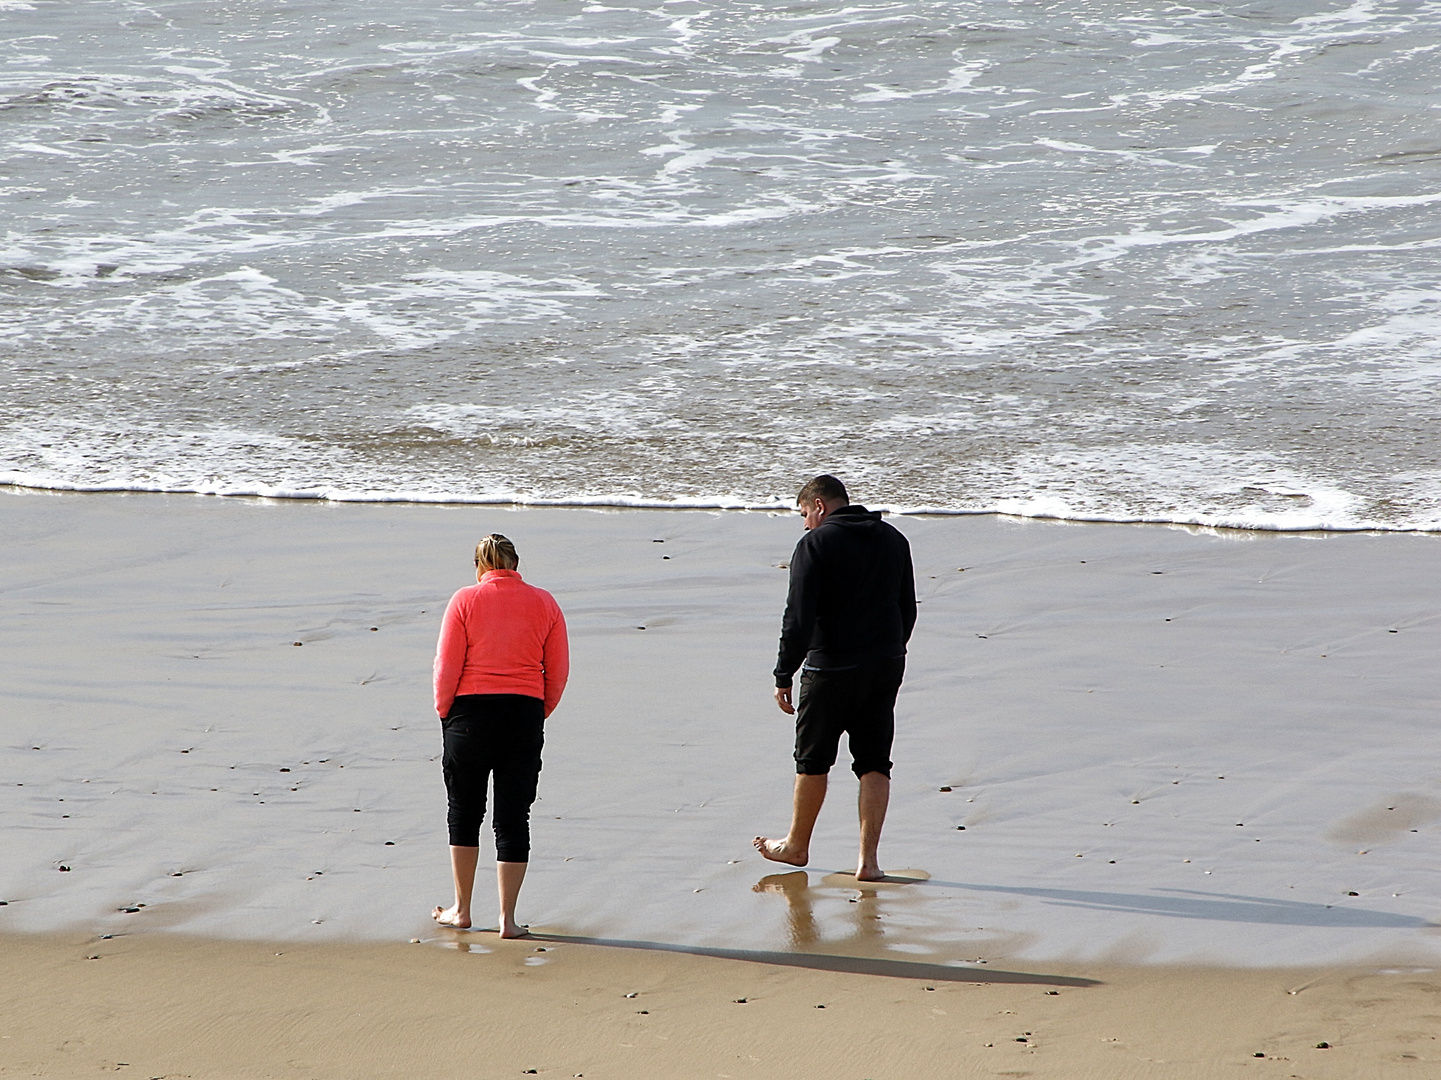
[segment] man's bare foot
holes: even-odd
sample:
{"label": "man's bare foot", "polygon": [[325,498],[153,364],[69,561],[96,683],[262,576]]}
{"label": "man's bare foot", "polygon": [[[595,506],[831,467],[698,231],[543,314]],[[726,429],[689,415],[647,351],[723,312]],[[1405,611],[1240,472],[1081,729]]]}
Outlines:
{"label": "man's bare foot", "polygon": [[808,861],[808,851],[792,851],[784,840],[773,840],[760,836],[753,838],[753,844],[759,853],[766,859],[796,866],[805,866]]}
{"label": "man's bare foot", "polygon": [[876,864],[866,864],[862,863],[857,870],[855,875],[858,881],[862,881],[877,882],[886,880],[886,875]]}
{"label": "man's bare foot", "polygon": [[502,924],[499,933],[500,937],[504,939],[513,939],[528,936],[530,932],[527,926],[519,924],[512,919],[506,919],[502,918]]}
{"label": "man's bare foot", "polygon": [[439,925],[463,929],[469,929],[472,924],[469,912],[463,912],[459,910],[459,905],[453,905],[448,908],[442,908],[438,906],[433,910],[432,917]]}

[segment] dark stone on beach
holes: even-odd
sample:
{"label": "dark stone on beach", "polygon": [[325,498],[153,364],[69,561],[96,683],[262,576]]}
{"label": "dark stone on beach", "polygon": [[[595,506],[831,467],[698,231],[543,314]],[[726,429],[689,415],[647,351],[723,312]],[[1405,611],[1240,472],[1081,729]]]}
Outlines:
{"label": "dark stone on beach", "polygon": [[368,629],[372,632],[377,632],[379,628],[374,626],[373,626]]}
{"label": "dark stone on beach", "polygon": [[734,1003],[745,1004],[749,1000],[745,998],[740,998],[738,999],[734,999]]}
{"label": "dark stone on beach", "polygon": [[824,1009],[827,1007],[823,1004],[818,1004],[814,1006],[814,1008],[819,1009]]}
{"label": "dark stone on beach", "polygon": [[303,642],[299,641],[295,641],[291,644],[296,647],[300,647],[303,646]]}
{"label": "dark stone on beach", "polygon": [[966,827],[963,825],[959,825],[955,827],[957,831],[965,831]]}
{"label": "dark stone on beach", "polygon": [[1253,1054],[1253,1057],[1258,1058],[1264,1058],[1265,1054],[1261,1052],[1257,1052]]}
{"label": "dark stone on beach", "polygon": [[1018,1037],[1014,1040],[1020,1043],[1027,1043],[1028,1039],[1025,1037]]}
{"label": "dark stone on beach", "polygon": [[139,907],[135,907],[125,907],[118,909],[120,912],[127,913],[136,913],[140,910]]}
{"label": "dark stone on beach", "polygon": [[391,841],[386,841],[388,842],[385,842],[384,846],[395,846],[395,843]]}
{"label": "dark stone on beach", "polygon": [[61,872],[70,872],[72,868],[67,865],[62,865],[57,869]]}
{"label": "dark stone on beach", "polygon": [[1354,897],[1359,896],[1359,893],[1355,891],[1348,891],[1347,895]]}
{"label": "dark stone on beach", "polygon": [[941,792],[950,792],[953,790],[951,786],[943,786],[938,789]]}
{"label": "dark stone on beach", "polygon": [[8,906],[8,901],[6,901],[0,900],[0,906]]}
{"label": "dark stone on beach", "polygon": [[639,1015],[648,1015],[648,1010],[638,1010],[637,1013]]}
{"label": "dark stone on beach", "polygon": [[1049,990],[1045,992],[1047,996],[1059,996],[1059,991]]}
{"label": "dark stone on beach", "polygon": [[640,625],[642,626],[638,626],[635,628],[642,631],[646,630],[646,626]]}
{"label": "dark stone on beach", "polygon": [[292,770],[289,768],[283,767],[278,770],[282,773],[287,773]]}
{"label": "dark stone on beach", "polygon": [[1316,1044],[1316,1049],[1330,1049],[1330,1043],[1323,1041]]}

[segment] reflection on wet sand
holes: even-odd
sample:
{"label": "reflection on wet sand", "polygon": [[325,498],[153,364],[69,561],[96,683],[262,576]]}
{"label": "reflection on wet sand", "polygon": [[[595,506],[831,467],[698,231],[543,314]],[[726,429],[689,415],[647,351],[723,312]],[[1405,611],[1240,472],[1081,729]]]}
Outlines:
{"label": "reflection on wet sand", "polygon": [[[855,895],[848,898],[851,904],[850,917],[854,925],[850,935],[825,941],[828,947],[850,947],[859,952],[868,953],[884,945],[882,898],[889,891],[888,886],[926,880],[918,870],[915,877],[890,876],[880,882],[858,882],[853,875],[829,874],[822,879],[823,886],[840,885],[854,891]],[[807,872],[797,871],[768,875],[760,879],[752,889],[758,893],[777,893],[786,900],[788,945],[803,952],[823,941],[814,913],[813,897]]]}
{"label": "reflection on wet sand", "polygon": [[787,943],[792,949],[805,950],[817,943],[820,939],[809,895],[808,874],[802,870],[768,875],[760,879],[753,887],[753,891],[759,893],[776,893],[783,896],[787,905]]}

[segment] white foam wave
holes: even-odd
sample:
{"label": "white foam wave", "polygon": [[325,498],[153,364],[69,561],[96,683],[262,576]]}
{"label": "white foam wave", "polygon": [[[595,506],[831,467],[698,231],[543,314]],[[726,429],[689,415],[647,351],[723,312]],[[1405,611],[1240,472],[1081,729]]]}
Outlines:
{"label": "white foam wave", "polygon": [[852,95],[851,100],[860,103],[878,103],[963,93],[978,92],[973,85],[977,79],[987,72],[992,65],[987,60],[969,61],[951,69],[944,83],[939,86],[916,90],[907,90],[879,84],[868,84],[870,92]]}
{"label": "white foam wave", "polygon": [[[331,486],[301,487],[268,484],[178,483],[71,482],[25,473],[0,471],[0,487],[29,491],[90,494],[156,494],[358,503],[543,507],[594,509],[685,509],[711,511],[791,512],[794,505],[782,500],[759,500],[736,494],[667,498],[622,493],[586,496],[544,496],[520,490],[497,490],[479,494],[454,491],[392,490]],[[867,502],[867,508],[901,516],[993,516],[1081,523],[1150,525],[1253,532],[1425,534],[1441,533],[1441,516],[1406,524],[1293,512],[1276,513],[1257,508],[1234,512],[1112,513],[1080,510],[1062,497],[1040,496],[1029,498],[999,499],[967,508],[922,502]],[[1350,498],[1338,492],[1337,505],[1349,504]],[[1276,490],[1275,495],[1297,495]]]}
{"label": "white foam wave", "polygon": [[1416,194],[1392,196],[1359,196],[1329,195],[1236,199],[1225,200],[1223,206],[1261,210],[1256,216],[1246,220],[1226,221],[1226,228],[1175,232],[1138,228],[1124,234],[1105,236],[1089,236],[1070,243],[1084,250],[1083,254],[1065,265],[1070,267],[1117,258],[1136,250],[1177,245],[1218,244],[1258,235],[1308,228],[1344,216],[1386,212],[1441,204],[1441,192],[1425,192]]}

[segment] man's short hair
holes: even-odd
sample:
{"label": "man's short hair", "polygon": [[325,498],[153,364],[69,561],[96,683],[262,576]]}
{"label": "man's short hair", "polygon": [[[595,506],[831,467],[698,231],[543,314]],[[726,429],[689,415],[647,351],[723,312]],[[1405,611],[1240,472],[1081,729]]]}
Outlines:
{"label": "man's short hair", "polygon": [[807,482],[798,493],[796,501],[798,505],[804,505],[818,498],[826,502],[837,502],[844,506],[849,504],[848,494],[844,485],[837,477],[827,474],[822,474]]}

